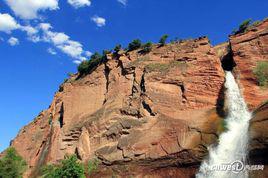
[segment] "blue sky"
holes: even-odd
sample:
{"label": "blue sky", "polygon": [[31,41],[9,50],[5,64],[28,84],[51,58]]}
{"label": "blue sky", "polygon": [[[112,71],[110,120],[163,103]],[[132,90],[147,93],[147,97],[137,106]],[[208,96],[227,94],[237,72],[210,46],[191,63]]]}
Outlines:
{"label": "blue sky", "polygon": [[15,137],[21,127],[30,122],[42,110],[48,108],[54,94],[69,72],[76,72],[77,63],[89,58],[90,54],[96,51],[100,52],[104,49],[111,49],[117,44],[127,45],[131,40],[138,38],[145,42],[150,41],[157,42],[160,36],[164,34],[169,34],[171,38],[192,38],[207,35],[213,44],[221,43],[227,40],[227,35],[244,20],[250,18],[254,20],[260,20],[267,17],[268,1],[264,0],[228,0],[222,1],[208,0],[204,1],[196,0],[114,0],[37,0],[12,0],[0,0],[0,74],[1,78],[0,97],[0,151],[8,147],[10,140]]}

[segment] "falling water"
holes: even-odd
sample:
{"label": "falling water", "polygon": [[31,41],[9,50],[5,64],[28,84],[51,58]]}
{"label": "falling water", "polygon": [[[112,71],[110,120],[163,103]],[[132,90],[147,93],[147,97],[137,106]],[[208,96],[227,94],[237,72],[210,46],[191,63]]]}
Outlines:
{"label": "falling water", "polygon": [[[198,178],[247,178],[248,174],[246,170],[241,170],[241,163],[246,164],[246,159],[248,144],[248,133],[249,121],[251,118],[251,114],[248,110],[245,102],[241,94],[238,86],[231,72],[226,72],[226,79],[225,86],[227,90],[227,104],[229,113],[226,119],[226,131],[220,135],[218,145],[214,147],[209,147],[209,155],[208,159],[204,161],[201,165],[199,172],[196,176]],[[228,165],[233,166],[227,170],[226,169]]]}

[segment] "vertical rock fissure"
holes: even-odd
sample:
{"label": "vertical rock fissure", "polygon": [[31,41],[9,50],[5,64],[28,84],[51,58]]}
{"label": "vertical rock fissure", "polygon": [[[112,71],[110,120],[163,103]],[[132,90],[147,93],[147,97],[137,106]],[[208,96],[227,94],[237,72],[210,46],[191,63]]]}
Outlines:
{"label": "vertical rock fissure", "polygon": [[106,63],[105,62],[104,76],[105,74],[106,84],[106,88],[105,97],[103,103],[104,105],[107,101],[107,99],[108,95],[107,97],[109,90],[109,86],[110,82],[109,79],[110,71],[111,71],[109,67],[108,67]]}
{"label": "vertical rock fissure", "polygon": [[64,106],[62,102],[61,106],[59,114],[60,114],[58,121],[59,121],[60,127],[61,128],[62,128],[64,124],[63,118],[64,110]]}
{"label": "vertical rock fissure", "polygon": [[149,104],[146,102],[146,98],[148,98],[148,96],[146,94],[145,78],[146,71],[144,68],[143,73],[141,77],[140,86],[140,87],[141,92],[140,95],[142,99],[142,105],[145,110],[151,115],[149,116],[154,116],[156,115],[153,111]]}
{"label": "vertical rock fissure", "polygon": [[145,72],[147,71],[144,70],[142,75],[140,84],[141,92],[144,93],[146,92],[145,83]]}
{"label": "vertical rock fissure", "polygon": [[183,103],[185,103],[187,100],[187,98],[185,94],[186,90],[185,92],[185,86],[183,84],[179,84],[180,89],[182,94]]}
{"label": "vertical rock fissure", "polygon": [[148,104],[144,101],[142,101],[143,108],[148,111],[151,116],[155,116],[155,114],[152,110],[149,104]]}
{"label": "vertical rock fissure", "polygon": [[132,98],[136,96],[139,92],[138,85],[138,83],[136,79],[136,72],[133,73],[133,78],[132,91],[131,96]]}

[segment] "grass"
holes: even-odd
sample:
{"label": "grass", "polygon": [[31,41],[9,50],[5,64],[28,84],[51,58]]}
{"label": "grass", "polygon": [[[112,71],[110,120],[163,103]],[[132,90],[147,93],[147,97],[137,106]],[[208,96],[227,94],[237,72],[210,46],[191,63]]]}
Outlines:
{"label": "grass", "polygon": [[169,65],[168,63],[151,63],[152,64],[148,64],[146,67],[146,70],[149,72],[157,71],[164,72],[168,71],[170,66]]}
{"label": "grass", "polygon": [[187,64],[185,62],[177,61],[172,61],[168,63],[152,63],[147,65],[146,68],[147,72],[159,72],[163,73],[168,72],[171,68],[182,67],[180,68],[184,67],[187,67]]}
{"label": "grass", "polygon": [[148,56],[143,56],[145,57],[138,58],[138,59],[134,61],[129,63],[127,66],[128,67],[133,67],[131,66],[136,67],[140,64],[146,61],[149,61],[150,59],[150,57]]}

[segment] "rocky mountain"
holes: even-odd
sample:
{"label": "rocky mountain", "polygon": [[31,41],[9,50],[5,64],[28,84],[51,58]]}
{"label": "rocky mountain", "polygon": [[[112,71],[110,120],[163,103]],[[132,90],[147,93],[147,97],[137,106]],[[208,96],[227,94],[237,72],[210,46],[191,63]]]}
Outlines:
{"label": "rocky mountain", "polygon": [[[268,97],[268,89],[259,86],[256,77],[253,73],[253,69],[259,61],[268,61],[268,19],[259,24],[250,28],[247,32],[230,36],[229,42],[212,47],[207,37],[174,42],[164,46],[154,45],[150,53],[144,54],[137,50],[129,52],[120,51],[118,55],[107,54],[107,60],[85,76],[73,75],[64,83],[60,87],[48,109],[42,112],[28,125],[23,128],[11,144],[27,162],[29,167],[25,177],[34,177],[42,166],[49,163],[56,163],[67,154],[76,154],[81,161],[86,162],[91,159],[98,159],[101,163],[98,170],[94,173],[92,177],[110,177],[114,175],[121,177],[193,177],[198,169],[201,161],[207,154],[207,148],[212,144],[216,144],[220,133],[224,131],[224,117],[227,113],[224,84],[225,78],[224,70],[233,70],[242,91],[249,107],[254,113],[250,130],[251,137],[250,154],[250,161],[267,164],[268,126],[268,104],[262,104]],[[261,176],[268,176],[267,166]]]}

